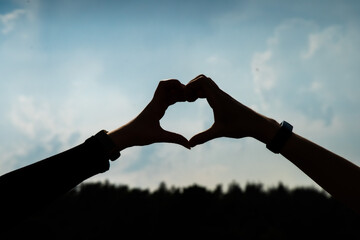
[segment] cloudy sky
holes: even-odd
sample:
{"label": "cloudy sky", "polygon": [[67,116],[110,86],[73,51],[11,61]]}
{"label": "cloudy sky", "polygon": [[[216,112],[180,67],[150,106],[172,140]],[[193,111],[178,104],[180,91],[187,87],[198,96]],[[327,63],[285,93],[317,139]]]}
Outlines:
{"label": "cloudy sky", "polygon": [[[227,1],[107,1],[93,0],[81,1],[2,0],[0,6],[0,174],[37,161],[83,142],[87,138],[102,129],[110,130],[125,124],[139,113],[151,99],[158,83],[161,79],[176,78],[185,84],[201,72],[210,77],[225,91],[241,102],[278,121],[286,120],[294,125],[294,131],[360,165],[360,54],[360,1]],[[228,185],[233,180],[243,185],[249,182],[261,182],[268,186],[275,186],[280,181],[289,186],[317,186],[314,182],[283,157],[269,152],[264,145],[252,139],[216,139],[189,151],[177,145],[161,144],[126,149],[107,173],[93,177],[89,181],[108,180],[115,183],[127,184],[132,187],[155,188],[164,180],[168,185],[185,186],[195,183],[213,188],[216,184]],[[213,121],[212,111],[204,99],[193,103],[179,103],[169,108],[161,123],[164,128],[183,134],[187,138],[209,127]]]}

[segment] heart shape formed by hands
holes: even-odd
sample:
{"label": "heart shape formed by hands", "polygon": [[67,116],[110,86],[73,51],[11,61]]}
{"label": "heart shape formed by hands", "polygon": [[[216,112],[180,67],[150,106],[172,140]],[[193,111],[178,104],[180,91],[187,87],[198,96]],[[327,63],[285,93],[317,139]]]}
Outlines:
{"label": "heart shape formed by hands", "polygon": [[208,141],[215,138],[222,137],[227,137],[238,138],[248,136],[252,133],[250,128],[239,128],[240,123],[244,121],[243,114],[254,114],[255,112],[243,105],[221,90],[212,79],[209,78],[204,75],[199,75],[186,85],[181,84],[178,80],[173,79],[161,81],[155,93],[152,102],[158,107],[158,111],[157,119],[160,120],[164,115],[166,110],[169,106],[178,102],[193,102],[200,98],[205,98],[208,102],[213,111],[214,117],[214,124],[208,129],[195,135],[186,143],[185,139],[182,135],[164,130],[164,133],[162,141],[177,143],[189,148]]}
{"label": "heart shape formed by hands", "polygon": [[[256,138],[260,135],[256,126],[262,122],[264,118],[249,108],[241,104],[219,88],[212,79],[200,74],[186,85],[175,79],[166,80],[160,81],[153,98],[141,113],[136,118],[113,133],[118,140],[117,144],[120,150],[132,146],[141,146],[159,142],[166,142],[179,144],[190,149],[190,148],[208,141],[215,138],[224,137],[239,138],[247,136],[251,136]],[[168,107],[178,102],[194,102],[199,98],[205,98],[213,110],[214,122],[210,128],[193,136],[190,140],[179,134],[165,130],[160,126],[160,120],[164,115]]]}

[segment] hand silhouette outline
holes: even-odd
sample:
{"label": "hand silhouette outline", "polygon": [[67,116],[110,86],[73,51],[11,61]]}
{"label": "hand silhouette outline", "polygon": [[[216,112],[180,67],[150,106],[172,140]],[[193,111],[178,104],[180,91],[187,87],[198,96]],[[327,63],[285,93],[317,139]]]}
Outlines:
{"label": "hand silhouette outline", "polygon": [[160,126],[160,120],[164,115],[167,108],[177,102],[182,102],[186,101],[185,92],[185,86],[175,79],[169,79],[160,81],[152,99],[142,112],[134,119],[120,128],[109,133],[110,136],[118,146],[120,150],[133,146],[142,146],[152,144],[152,143],[163,142],[180,144],[186,148],[190,149],[189,142],[186,138],[179,134],[165,130]]}
{"label": "hand silhouette outline", "polygon": [[192,137],[189,141],[191,147],[201,144],[213,139],[221,137],[240,138],[251,136],[257,138],[264,134],[259,133],[256,126],[262,122],[264,117],[249,108],[245,106],[220,89],[212,79],[207,77],[204,75],[199,75],[188,83],[186,86],[186,100],[192,102],[199,98],[206,98],[210,106],[213,110],[214,118],[214,123],[210,128]]}

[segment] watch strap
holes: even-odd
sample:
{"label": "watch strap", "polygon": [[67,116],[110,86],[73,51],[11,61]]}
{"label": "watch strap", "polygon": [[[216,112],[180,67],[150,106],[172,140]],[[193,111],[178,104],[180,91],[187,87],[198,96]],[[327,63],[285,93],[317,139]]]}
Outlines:
{"label": "watch strap", "polygon": [[282,121],[284,122],[281,122],[280,127],[273,139],[269,142],[266,146],[269,150],[277,154],[280,153],[285,144],[292,134],[293,126],[287,122],[286,121]]}
{"label": "watch strap", "polygon": [[120,153],[117,148],[117,147],[110,137],[108,135],[106,130],[102,130],[96,134],[95,137],[99,142],[103,150],[103,151],[107,158],[113,161],[120,157],[121,154]]}

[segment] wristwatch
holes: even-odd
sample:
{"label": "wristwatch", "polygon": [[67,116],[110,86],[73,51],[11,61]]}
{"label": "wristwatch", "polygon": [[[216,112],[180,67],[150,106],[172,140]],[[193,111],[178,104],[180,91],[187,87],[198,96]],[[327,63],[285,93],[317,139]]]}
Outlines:
{"label": "wristwatch", "polygon": [[293,126],[287,122],[286,121],[284,121],[280,123],[280,128],[273,138],[266,146],[269,150],[277,154],[280,153],[280,152],[289,138],[290,138],[292,134]]}
{"label": "wristwatch", "polygon": [[113,161],[120,157],[121,154],[120,153],[117,148],[117,147],[110,137],[108,135],[106,130],[102,130],[96,134],[95,137],[98,141],[100,144],[104,153],[107,158]]}

